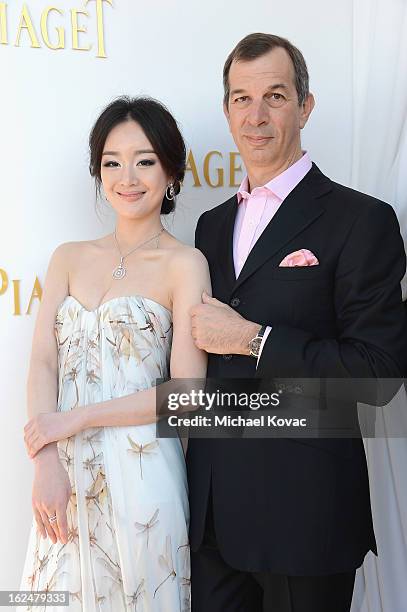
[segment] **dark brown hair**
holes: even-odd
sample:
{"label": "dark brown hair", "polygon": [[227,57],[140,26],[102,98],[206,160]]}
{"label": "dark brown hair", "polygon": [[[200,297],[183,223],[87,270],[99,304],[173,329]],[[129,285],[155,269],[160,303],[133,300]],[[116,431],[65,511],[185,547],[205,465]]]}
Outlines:
{"label": "dark brown hair", "polygon": [[309,76],[307,66],[304,58],[300,50],[290,43],[287,39],[274,35],[262,33],[252,33],[243,38],[230,53],[225,63],[223,71],[224,99],[224,104],[228,109],[230,92],[229,79],[229,74],[231,65],[233,61],[248,61],[256,59],[266,54],[276,47],[280,47],[286,50],[292,60],[295,76],[295,83],[299,105],[303,104],[309,94]]}
{"label": "dark brown hair", "polygon": [[[185,172],[186,162],[186,150],[184,141],[176,121],[170,112],[161,102],[149,97],[135,97],[121,96],[113,101],[104,109],[92,128],[89,139],[90,157],[90,163],[89,168],[91,176],[95,179],[97,195],[100,195],[101,179],[101,163],[103,151],[107,137],[114,127],[127,121],[132,120],[139,124],[152,146],[160,161],[165,172],[173,179],[175,194],[179,193]],[[175,200],[170,200],[164,195],[160,214],[167,214],[173,211],[175,207]]]}

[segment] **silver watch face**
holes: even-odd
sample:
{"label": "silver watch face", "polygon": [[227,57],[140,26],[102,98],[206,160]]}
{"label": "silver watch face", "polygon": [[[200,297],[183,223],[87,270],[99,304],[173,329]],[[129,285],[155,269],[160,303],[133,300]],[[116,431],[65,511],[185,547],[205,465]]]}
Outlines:
{"label": "silver watch face", "polygon": [[252,356],[258,357],[262,340],[262,338],[258,338],[256,337],[249,342],[249,348]]}

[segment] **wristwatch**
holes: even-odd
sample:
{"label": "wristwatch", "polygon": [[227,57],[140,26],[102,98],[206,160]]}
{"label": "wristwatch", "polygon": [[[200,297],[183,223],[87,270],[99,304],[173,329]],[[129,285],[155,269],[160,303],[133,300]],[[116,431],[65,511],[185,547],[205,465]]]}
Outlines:
{"label": "wristwatch", "polygon": [[259,357],[260,348],[265,331],[267,326],[263,325],[255,337],[249,341],[248,346],[248,347],[250,351],[250,356],[257,358]]}

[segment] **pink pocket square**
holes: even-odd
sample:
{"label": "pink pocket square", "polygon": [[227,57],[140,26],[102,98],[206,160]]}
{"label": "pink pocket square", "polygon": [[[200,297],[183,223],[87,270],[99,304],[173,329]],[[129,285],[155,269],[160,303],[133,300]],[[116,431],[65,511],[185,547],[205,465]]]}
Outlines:
{"label": "pink pocket square", "polygon": [[289,267],[310,266],[314,266],[319,265],[319,262],[315,255],[308,249],[300,249],[300,250],[293,252],[288,255],[280,262],[279,267]]}

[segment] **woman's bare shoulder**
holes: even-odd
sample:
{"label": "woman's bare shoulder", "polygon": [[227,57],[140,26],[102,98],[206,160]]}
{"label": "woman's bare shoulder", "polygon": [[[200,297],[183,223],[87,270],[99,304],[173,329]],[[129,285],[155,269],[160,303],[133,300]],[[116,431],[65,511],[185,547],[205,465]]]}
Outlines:
{"label": "woman's bare shoulder", "polygon": [[171,267],[174,272],[184,272],[187,270],[191,272],[204,271],[208,270],[208,263],[202,252],[198,249],[180,242],[179,244],[170,251],[169,255]]}
{"label": "woman's bare shoulder", "polygon": [[170,286],[170,294],[174,309],[176,305],[181,305],[181,312],[186,304],[190,306],[201,302],[202,291],[204,291],[211,295],[211,283],[208,263],[202,252],[191,246],[180,243],[178,247],[173,249],[168,261],[169,269],[169,273],[168,277]]}
{"label": "woman's bare shoulder", "polygon": [[67,262],[74,261],[77,257],[81,257],[87,254],[91,254],[98,250],[107,248],[109,241],[109,236],[105,236],[97,239],[80,241],[71,241],[60,244],[55,250],[51,258]]}

